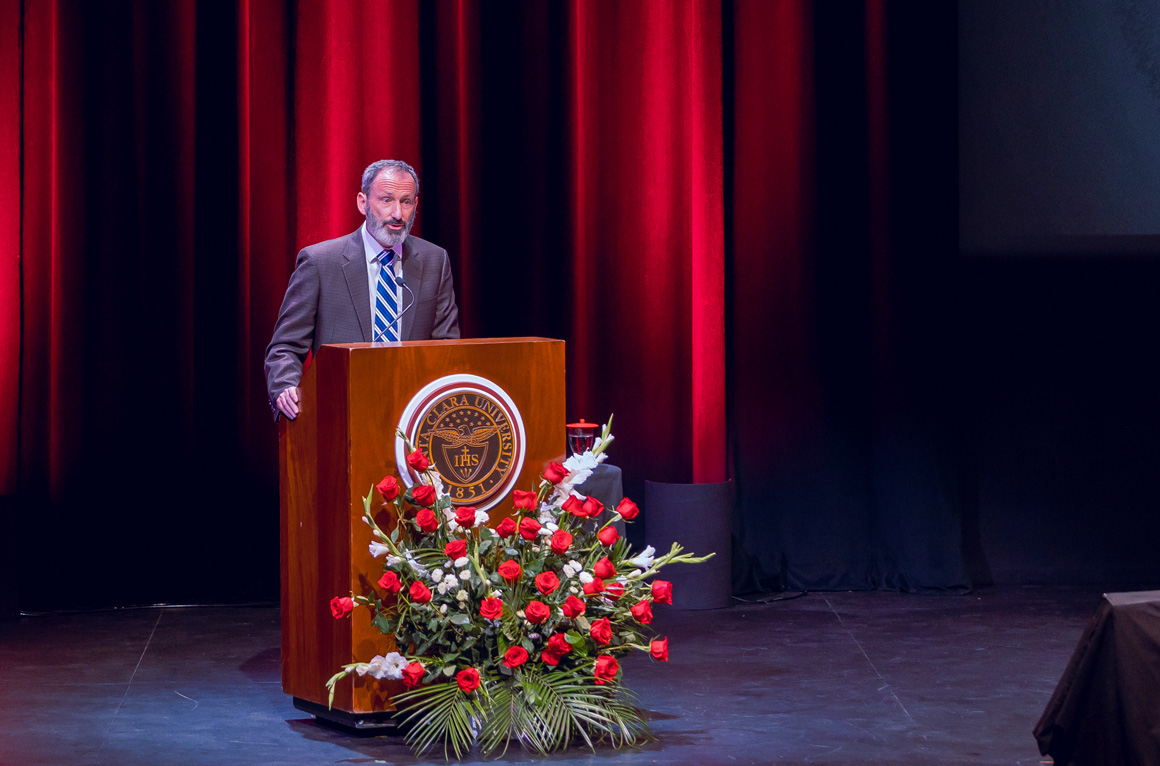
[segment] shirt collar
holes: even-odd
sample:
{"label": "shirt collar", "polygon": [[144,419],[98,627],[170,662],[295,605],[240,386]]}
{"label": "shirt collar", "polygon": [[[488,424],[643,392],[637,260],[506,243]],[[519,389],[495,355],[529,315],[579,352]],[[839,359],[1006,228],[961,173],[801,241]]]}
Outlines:
{"label": "shirt collar", "polygon": [[[360,228],[364,247],[365,256],[367,260],[368,264],[375,261],[383,250],[383,246],[368,233],[365,220]],[[391,249],[394,254],[394,257],[401,260],[402,254],[402,242]]]}

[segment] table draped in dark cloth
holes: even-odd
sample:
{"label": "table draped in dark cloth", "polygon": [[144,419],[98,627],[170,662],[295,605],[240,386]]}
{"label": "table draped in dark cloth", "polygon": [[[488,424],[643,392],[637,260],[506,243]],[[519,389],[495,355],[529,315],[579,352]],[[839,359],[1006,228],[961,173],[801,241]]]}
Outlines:
{"label": "table draped in dark cloth", "polygon": [[1160,766],[1160,591],[1107,594],[1090,622],[1034,732],[1042,754],[1052,756],[1056,766]]}

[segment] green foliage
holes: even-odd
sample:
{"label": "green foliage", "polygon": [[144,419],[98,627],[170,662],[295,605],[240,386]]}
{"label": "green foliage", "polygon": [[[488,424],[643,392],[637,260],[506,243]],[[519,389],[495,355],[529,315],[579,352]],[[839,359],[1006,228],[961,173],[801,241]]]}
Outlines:
{"label": "green foliage", "polygon": [[635,746],[651,740],[646,723],[626,692],[612,685],[594,686],[590,677],[578,671],[550,672],[522,668],[510,676],[500,675],[483,679],[480,688],[471,694],[464,693],[454,682],[437,683],[397,696],[395,702],[403,712],[402,724],[409,727],[406,741],[420,756],[441,745],[445,757],[462,758],[477,742],[484,756],[503,756],[513,740],[530,752],[540,756],[566,749],[578,741],[593,749],[604,741],[615,747]]}

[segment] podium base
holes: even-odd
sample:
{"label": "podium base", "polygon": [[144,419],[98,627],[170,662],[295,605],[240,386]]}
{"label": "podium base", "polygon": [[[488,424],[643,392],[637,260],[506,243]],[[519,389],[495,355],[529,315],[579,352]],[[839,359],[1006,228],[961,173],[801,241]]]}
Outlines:
{"label": "podium base", "polygon": [[349,731],[372,732],[383,733],[400,730],[393,711],[363,713],[355,713],[329,708],[327,706],[294,697],[293,704],[295,708],[314,716],[319,722]]}

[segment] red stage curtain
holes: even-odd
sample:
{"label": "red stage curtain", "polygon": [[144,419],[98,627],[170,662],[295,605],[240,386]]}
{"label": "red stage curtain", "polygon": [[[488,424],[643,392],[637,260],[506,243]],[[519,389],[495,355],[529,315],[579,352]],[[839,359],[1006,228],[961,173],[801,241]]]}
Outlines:
{"label": "red stage curtain", "polygon": [[[416,231],[451,253],[465,335],[560,335],[568,341],[569,417],[616,417],[613,456],[635,494],[645,481],[739,481],[739,529],[767,575],[837,586],[882,583],[875,539],[878,475],[872,445],[883,423],[880,404],[908,363],[897,326],[922,326],[924,305],[901,299],[898,218],[894,116],[916,98],[886,87],[900,46],[880,0],[844,4],[823,17],[807,2],[524,2],[498,9],[474,0],[367,2],[241,0],[234,6],[203,2],[1,0],[0,185],[9,202],[0,213],[0,236],[21,259],[0,261],[0,354],[10,363],[20,345],[19,394],[13,364],[0,366],[0,456],[19,452],[20,492],[32,506],[23,534],[47,541],[58,523],[94,536],[102,567],[121,568],[122,593],[216,593],[245,577],[273,589],[275,537],[259,559],[254,544],[276,519],[275,431],[266,400],[261,359],[299,247],[354,230],[359,173],[368,162],[388,156],[410,161],[424,179]],[[165,580],[139,575],[171,562],[141,541],[187,534],[183,566]],[[121,513],[89,514],[79,497]],[[219,505],[232,524],[203,520]]]}
{"label": "red stage curtain", "polygon": [[20,186],[21,108],[21,3],[17,0],[0,0],[0,496],[15,495],[18,487],[18,438],[20,370],[20,241],[21,201]]}
{"label": "red stage curtain", "polygon": [[573,1],[571,6],[569,63],[572,106],[571,123],[573,318],[570,363],[573,407],[592,418],[615,410],[620,435],[643,460],[628,458],[628,467],[660,481],[721,481],[725,480],[724,389],[724,238],[721,15],[719,2],[671,4]]}

